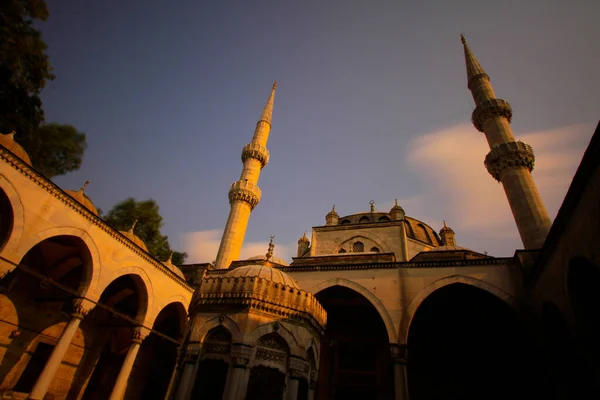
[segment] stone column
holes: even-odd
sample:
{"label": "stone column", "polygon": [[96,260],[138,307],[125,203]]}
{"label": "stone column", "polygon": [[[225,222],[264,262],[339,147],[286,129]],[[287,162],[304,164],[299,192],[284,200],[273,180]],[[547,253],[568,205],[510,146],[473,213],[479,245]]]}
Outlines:
{"label": "stone column", "polygon": [[309,364],[304,360],[298,357],[291,356],[289,357],[288,372],[288,384],[286,388],[285,396],[285,400],[297,400],[299,385],[299,379],[306,378],[310,368]]}
{"label": "stone column", "polygon": [[[313,369],[310,373],[309,385],[308,396],[308,400],[313,400],[314,398],[314,392],[316,388],[316,385],[318,377],[318,370]],[[299,399],[302,400],[304,399]]]}
{"label": "stone column", "polygon": [[145,327],[137,327],[133,334],[128,352],[122,365],[109,399],[112,400],[121,400],[124,396],[127,385],[133,366],[136,357],[143,340],[147,336],[149,332]]}
{"label": "stone column", "polygon": [[200,355],[201,347],[199,342],[189,342],[186,346],[186,348],[182,368],[181,376],[175,397],[175,400],[187,400],[190,396],[194,385],[195,377],[194,371]]}
{"label": "stone column", "polygon": [[248,367],[253,350],[252,346],[241,344],[233,344],[231,348],[231,365],[232,369],[227,378],[225,391],[223,396],[223,400],[243,400],[245,397],[249,378]]}
{"label": "stone column", "polygon": [[394,400],[408,400],[408,393],[406,373],[406,345],[390,344],[391,358],[393,366],[395,395]]}
{"label": "stone column", "polygon": [[70,319],[63,330],[60,337],[45,366],[32,389],[28,398],[32,400],[40,400],[44,398],[52,381],[77,330],[81,321],[89,310],[93,308],[94,304],[84,299],[76,299],[73,304],[73,310]]}

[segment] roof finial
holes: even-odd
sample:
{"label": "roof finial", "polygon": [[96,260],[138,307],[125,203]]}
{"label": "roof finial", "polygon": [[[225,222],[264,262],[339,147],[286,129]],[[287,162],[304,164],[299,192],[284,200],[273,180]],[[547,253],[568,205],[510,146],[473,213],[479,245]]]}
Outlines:
{"label": "roof finial", "polygon": [[371,212],[375,212],[374,204],[375,204],[374,200],[370,200],[372,201],[369,201],[370,206],[370,210]]}
{"label": "roof finial", "polygon": [[443,222],[444,228],[447,228],[446,222],[444,219]]}
{"label": "roof finial", "polygon": [[398,202],[396,197],[395,202],[395,206],[398,206]]}
{"label": "roof finial", "polygon": [[274,235],[270,235],[270,240],[267,255],[266,253],[266,258],[268,262],[273,255],[273,251],[275,246],[273,243]]}
{"label": "roof finial", "polygon": [[471,51],[469,47],[466,43],[465,37],[461,33],[461,41],[464,47],[464,51],[465,59],[467,74],[467,81],[469,89],[471,89],[471,84],[474,79],[478,77],[485,77],[489,79],[488,75],[485,72],[480,64]]}
{"label": "roof finial", "polygon": [[174,253],[174,252],[175,251],[171,250],[168,258],[166,262],[166,263],[171,264],[172,264],[172,257]]}
{"label": "roof finial", "polygon": [[332,207],[332,208],[331,212],[335,212],[335,203]]}
{"label": "roof finial", "polygon": [[274,100],[275,91],[277,86],[276,81],[275,81],[272,88],[272,91],[269,97],[261,115],[258,122],[262,121],[266,122],[270,124],[271,125]]}
{"label": "roof finial", "polygon": [[303,238],[308,238],[306,236],[307,232],[305,231],[303,235]]}
{"label": "roof finial", "polygon": [[139,219],[139,217],[136,217],[132,225],[129,230],[130,233],[133,233],[133,231]]}
{"label": "roof finial", "polygon": [[14,130],[13,130],[5,135],[14,140],[14,135],[15,137],[16,131]]}
{"label": "roof finial", "polygon": [[275,90],[277,86],[277,82],[275,80],[272,87],[272,90]]}
{"label": "roof finial", "polygon": [[464,35],[461,33],[461,36],[460,34],[462,44],[464,45],[466,44],[466,40]]}
{"label": "roof finial", "polygon": [[82,187],[79,190],[80,193],[83,193],[85,189],[90,183],[90,181],[88,180],[86,180]]}

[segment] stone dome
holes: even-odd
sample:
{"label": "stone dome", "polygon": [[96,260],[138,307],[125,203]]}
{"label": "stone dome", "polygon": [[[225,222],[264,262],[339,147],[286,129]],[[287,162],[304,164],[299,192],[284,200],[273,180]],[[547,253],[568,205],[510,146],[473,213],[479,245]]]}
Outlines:
{"label": "stone dome", "polygon": [[147,245],[146,247],[145,243],[142,241],[143,240],[133,233],[133,227],[128,231],[120,231],[120,233],[127,237],[129,239],[134,243],[145,251],[148,252]]}
{"label": "stone dome", "polygon": [[[98,216],[98,212],[96,208],[91,200],[84,192],[85,184],[84,187],[77,191],[71,190],[65,190],[65,192],[76,200],[81,204],[84,206],[93,213]],[[87,186],[87,181],[86,184]]]}
{"label": "stone dome", "polygon": [[177,275],[184,280],[185,280],[185,277],[183,273],[177,266],[172,263],[171,258],[170,256],[169,259],[163,263],[165,266]]}
{"label": "stone dome", "polygon": [[0,134],[0,145],[6,148],[10,151],[16,156],[29,165],[32,166],[32,164],[29,156],[22,146],[14,140],[14,136],[15,132],[13,132],[6,134]]}
{"label": "stone dome", "polygon": [[267,261],[268,261],[274,264],[285,266],[289,266],[289,263],[288,263],[282,259],[276,256],[272,256],[267,260],[267,259],[266,255],[258,255],[248,258],[247,260]]}
{"label": "stone dome", "polygon": [[268,266],[260,265],[249,265],[245,266],[239,267],[229,271],[225,274],[225,277],[236,278],[242,277],[247,278],[255,277],[256,278],[262,278],[270,281],[276,283],[299,289],[299,288],[295,281],[287,274],[277,269]]}

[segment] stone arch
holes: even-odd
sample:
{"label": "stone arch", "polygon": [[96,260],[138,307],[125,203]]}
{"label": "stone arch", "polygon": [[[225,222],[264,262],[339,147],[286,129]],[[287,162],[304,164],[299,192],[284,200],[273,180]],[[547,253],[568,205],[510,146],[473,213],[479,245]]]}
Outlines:
{"label": "stone arch", "polygon": [[303,356],[303,351],[301,351],[301,346],[297,339],[289,329],[284,324],[277,322],[269,322],[258,327],[247,336],[247,344],[254,346],[260,338],[268,334],[275,332],[285,340],[289,348],[292,355],[298,355]]}
{"label": "stone arch", "polygon": [[25,244],[24,242],[18,252],[18,263],[34,247],[45,240],[53,237],[62,236],[72,236],[81,239],[84,243],[90,255],[91,259],[84,269],[84,274],[80,288],[80,296],[88,298],[92,291],[92,288],[96,286],[100,276],[101,264],[100,257],[100,253],[96,244],[91,236],[85,231],[76,227],[54,227],[39,232],[29,238]]}
{"label": "stone arch", "polygon": [[15,263],[19,262],[21,258],[14,258],[16,255],[14,250],[17,248],[23,233],[24,227],[24,209],[18,193],[13,185],[5,176],[0,174],[0,189],[7,198],[12,210],[12,225],[5,242],[0,244],[0,251],[7,249],[12,249],[12,251],[7,252],[4,256]]}
{"label": "stone arch", "polygon": [[373,242],[384,252],[392,252],[391,248],[387,244],[383,239],[376,235],[370,232],[361,232],[360,234],[354,235],[350,237],[343,240],[336,249],[333,253],[338,253],[342,246],[352,240],[363,239],[367,239]]}
{"label": "stone arch", "polygon": [[435,291],[443,287],[456,283],[461,283],[479,288],[492,294],[505,302],[515,311],[519,312],[517,301],[512,296],[500,289],[488,283],[471,277],[460,275],[454,275],[448,277],[442,278],[426,286],[411,300],[402,317],[399,329],[399,343],[404,345],[407,341],[410,324],[420,304],[431,294]]}
{"label": "stone arch", "polygon": [[398,339],[397,333],[392,320],[387,310],[378,297],[361,285],[353,281],[341,278],[335,278],[325,281],[311,288],[309,291],[315,294],[323,290],[333,286],[342,286],[353,290],[365,297],[377,310],[385,325],[390,343],[396,343]]}
{"label": "stone arch", "polygon": [[154,312],[154,294],[150,279],[146,272],[143,268],[131,266],[129,267],[122,268],[114,272],[110,279],[106,279],[101,286],[97,287],[93,293],[94,299],[99,299],[104,291],[114,282],[118,279],[125,276],[130,276],[132,277],[138,291],[139,300],[138,307],[139,307],[138,312],[135,318],[136,322],[148,328],[151,328],[154,320],[159,314]]}
{"label": "stone arch", "polygon": [[197,334],[193,334],[193,337],[197,337],[199,342],[202,343],[209,331],[219,326],[223,326],[225,328],[231,333],[232,337],[232,343],[237,343],[242,342],[243,336],[239,327],[236,321],[226,315],[222,314],[214,317],[204,322],[199,329]]}
{"label": "stone arch", "polygon": [[184,305],[181,301],[169,301],[161,307],[156,314],[156,315],[152,321],[152,325],[146,325],[149,326],[153,326],[157,318],[167,307],[172,306],[175,308],[177,315],[178,313],[179,323],[180,321],[179,330],[183,336],[187,327],[187,314],[186,309]]}

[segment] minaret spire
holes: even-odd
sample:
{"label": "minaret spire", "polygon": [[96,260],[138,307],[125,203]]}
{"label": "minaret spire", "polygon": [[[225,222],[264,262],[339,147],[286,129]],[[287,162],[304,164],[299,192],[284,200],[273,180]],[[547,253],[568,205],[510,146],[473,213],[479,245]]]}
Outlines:
{"label": "minaret spire", "polygon": [[505,100],[497,98],[491,85],[489,76],[486,74],[466,43],[466,39],[461,34],[461,39],[464,49],[468,83],[468,87],[471,92],[476,105],[472,115],[472,121],[475,127],[485,135],[491,150],[485,158],[485,166],[494,179],[502,183],[525,249],[537,249],[541,248],[549,231],[551,224],[548,214],[531,175],[535,159],[532,148],[523,142],[515,140],[510,125],[512,117],[512,110],[509,103]]}
{"label": "minaret spire", "polygon": [[240,254],[251,212],[260,201],[261,193],[258,183],[261,169],[268,163],[269,153],[266,147],[271,127],[272,116],[276,83],[274,83],[269,97],[257,123],[252,141],[243,148],[241,156],[243,167],[240,179],[231,185],[229,192],[230,211],[215,263],[215,268],[220,269],[228,268],[232,261],[238,259]]}

